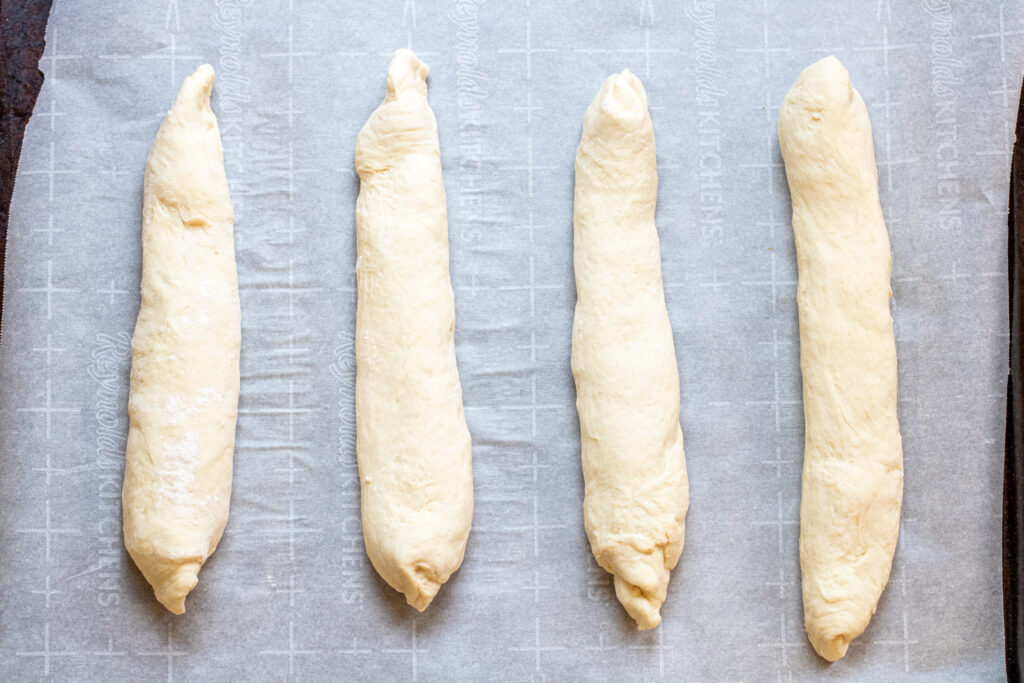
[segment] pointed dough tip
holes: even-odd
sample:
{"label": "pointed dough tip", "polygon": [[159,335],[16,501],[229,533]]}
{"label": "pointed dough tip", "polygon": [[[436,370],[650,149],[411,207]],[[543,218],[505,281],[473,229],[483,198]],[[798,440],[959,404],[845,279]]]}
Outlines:
{"label": "pointed dough tip", "polygon": [[606,79],[605,84],[610,89],[619,92],[629,99],[639,99],[646,100],[646,92],[640,79],[628,69],[624,69],[622,72],[611,75]]}
{"label": "pointed dough tip", "polygon": [[208,96],[213,84],[215,77],[215,72],[213,68],[210,64],[206,63],[197,68],[186,80],[186,84],[192,83],[195,92],[205,94]]}
{"label": "pointed dough tip", "polygon": [[829,113],[848,112],[858,97],[850,79],[849,73],[838,59],[830,55],[805,68],[784,98],[779,113],[779,128],[786,126],[785,120],[793,118],[803,121],[818,122],[824,120]]}
{"label": "pointed dough tip", "polygon": [[431,603],[434,596],[424,596],[414,591],[406,594],[407,603],[419,612],[423,613]]}
{"label": "pointed dough tip", "polygon": [[844,657],[847,652],[851,638],[846,634],[840,634],[827,638],[822,638],[812,639],[812,645],[817,653],[822,657],[830,662],[836,661]]}
{"label": "pointed dough tip", "polygon": [[640,80],[627,69],[620,73],[613,74],[607,78],[596,98],[599,113],[617,122],[634,124],[643,120],[648,116],[646,92]]}
{"label": "pointed dough tip", "polygon": [[185,612],[184,603],[186,596],[198,584],[198,573],[201,565],[197,563],[190,563],[180,567],[169,576],[163,587],[155,590],[158,601],[174,614],[179,615]]}
{"label": "pointed dough tip", "polygon": [[648,594],[637,586],[618,575],[614,576],[614,584],[616,596],[631,618],[635,620],[640,631],[654,628],[661,623],[660,608],[664,601]]}
{"label": "pointed dough tip", "polygon": [[431,603],[439,590],[440,584],[433,582],[424,582],[409,588],[405,593],[407,603],[418,611],[423,612]]}
{"label": "pointed dough tip", "polygon": [[422,612],[429,606],[439,590],[441,583],[432,577],[433,572],[429,567],[422,565],[416,565],[413,569],[405,571],[405,586],[403,592],[409,605]]}
{"label": "pointed dough tip", "polygon": [[208,64],[203,64],[194,71],[183,83],[175,101],[173,109],[188,107],[208,108],[215,75],[213,67]]}
{"label": "pointed dough tip", "polygon": [[805,68],[801,73],[794,88],[801,84],[816,83],[816,87],[821,88],[822,81],[830,85],[823,89],[830,96],[844,96],[849,100],[852,96],[852,87],[848,70],[844,66],[835,56],[829,55]]}
{"label": "pointed dough tip", "polygon": [[831,54],[807,66],[803,72],[822,73],[833,73],[831,74],[847,73],[846,69],[839,59],[835,56]]}
{"label": "pointed dough tip", "polygon": [[197,68],[193,74],[194,75],[199,76],[205,80],[209,80],[212,81],[215,75],[215,71],[211,64],[207,63],[204,63]]}
{"label": "pointed dough tip", "polygon": [[429,74],[429,67],[415,56],[411,50],[402,47],[395,52],[389,65],[387,76],[387,99],[393,99],[405,92],[414,91],[426,94],[426,80]]}

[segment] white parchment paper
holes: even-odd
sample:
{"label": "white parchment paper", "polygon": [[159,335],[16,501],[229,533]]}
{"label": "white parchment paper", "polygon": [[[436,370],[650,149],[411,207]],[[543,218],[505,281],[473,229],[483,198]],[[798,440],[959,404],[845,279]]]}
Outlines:
{"label": "white parchment paper", "polygon": [[[1024,23],[1015,2],[799,2],[456,0],[371,2],[204,0],[56,2],[48,27],[42,96],[27,131],[11,214],[0,374],[0,665],[4,679],[115,680],[597,680],[998,679],[1003,675],[1000,576],[1000,497],[1006,364],[1005,221],[1013,117],[1024,59]],[[789,200],[776,135],[777,106],[803,67],[830,52],[845,62],[872,115],[882,200],[892,241],[906,485],[902,531],[891,580],[870,626],[845,659],[829,667],[814,655],[803,634],[796,541],[803,434]],[[474,446],[476,515],[464,565],[422,616],[376,577],[361,548],[353,428],[355,135],[382,97],[389,55],[409,45],[430,65],[430,99],[439,123],[448,198],[459,363]],[[581,521],[582,480],[569,351],[574,289],[571,258],[573,162],[584,110],[606,76],[626,66],[641,77],[650,95],[661,167],[658,215],[666,290],[678,355],[691,498],[686,547],[657,631],[637,633],[590,555]],[[161,609],[121,546],[120,509],[130,338],[138,305],[142,171],[150,143],[183,78],[205,60],[218,69],[214,94],[235,210],[243,315],[242,388],[230,523],[180,618]]]}

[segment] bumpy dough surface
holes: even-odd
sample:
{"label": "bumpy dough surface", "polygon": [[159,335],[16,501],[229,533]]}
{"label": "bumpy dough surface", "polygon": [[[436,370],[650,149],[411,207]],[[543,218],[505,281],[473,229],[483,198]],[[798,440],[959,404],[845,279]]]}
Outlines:
{"label": "bumpy dough surface", "polygon": [[472,520],[473,500],[470,435],[465,420],[454,345],[454,298],[449,275],[449,247],[445,196],[436,121],[427,101],[427,68],[410,50],[397,50],[388,69],[386,97],[358,134],[355,162],[361,185],[356,210],[358,300],[356,326],[356,392],[357,456],[361,482],[362,523],[367,553],[377,572],[420,612],[430,604],[440,587],[461,564]]}
{"label": "bumpy dough surface", "polygon": [[831,662],[844,656],[851,640],[864,632],[887,582],[898,537],[903,477],[901,440],[897,416],[897,361],[890,301],[891,253],[879,200],[870,122],[865,104],[851,84],[848,73],[836,58],[830,56],[806,68],[785,98],[779,114],[779,137],[791,194],[799,276],[798,295],[801,362],[806,433],[802,484],[800,550],[805,627],[815,651]]}
{"label": "bumpy dough surface", "polygon": [[233,214],[225,174],[219,129],[208,103],[215,73],[205,64],[185,81],[154,142],[146,164],[143,199],[141,304],[133,339],[129,402],[130,423],[123,494],[124,539],[127,550],[153,588],[157,599],[174,614],[183,613],[185,596],[196,585],[199,568],[217,547],[228,517],[239,386],[240,311],[233,241]]}
{"label": "bumpy dough surface", "polygon": [[617,598],[642,630],[658,626],[670,575],[683,550],[685,517],[689,501],[682,432],[679,421],[680,399],[676,359],[663,290],[659,241],[654,220],[658,180],[654,136],[644,88],[634,75],[625,71],[608,78],[587,110],[575,164],[574,263],[578,299],[573,322],[572,369],[576,384],[585,486],[584,523],[593,553],[599,565],[613,574]]}

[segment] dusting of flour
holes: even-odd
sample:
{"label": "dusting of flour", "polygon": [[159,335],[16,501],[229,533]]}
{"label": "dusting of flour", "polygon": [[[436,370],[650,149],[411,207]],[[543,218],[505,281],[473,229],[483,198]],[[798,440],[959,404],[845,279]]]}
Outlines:
{"label": "dusting of flour", "polygon": [[[196,479],[197,471],[200,467],[199,432],[194,429],[185,432],[181,438],[167,442],[155,464],[159,489],[156,494],[177,505],[189,505],[195,502],[191,495]],[[223,400],[222,395],[210,387],[205,387],[193,395],[174,394],[167,398],[163,406],[168,426],[178,428],[195,425],[201,421],[196,419],[207,406]]]}

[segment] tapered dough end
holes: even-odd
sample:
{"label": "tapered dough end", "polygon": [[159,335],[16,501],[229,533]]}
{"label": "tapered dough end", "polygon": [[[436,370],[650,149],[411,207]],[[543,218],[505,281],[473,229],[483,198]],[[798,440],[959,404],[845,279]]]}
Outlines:
{"label": "tapered dough end", "polygon": [[215,77],[214,68],[209,64],[203,64],[183,82],[171,111],[190,109],[209,110],[210,97]]}
{"label": "tapered dough end", "polygon": [[780,131],[784,125],[784,121],[795,116],[806,116],[815,121],[823,119],[825,114],[830,110],[849,108],[856,96],[847,70],[837,58],[830,55],[812,64],[804,69],[785,97],[780,108],[779,121]]}
{"label": "tapered dough end", "polygon": [[847,633],[837,634],[813,634],[808,630],[809,639],[817,654],[831,663],[844,657],[847,652],[850,642],[855,636]]}
{"label": "tapered dough end", "polygon": [[403,571],[403,586],[399,589],[404,594],[409,605],[422,612],[429,606],[438,592],[442,582],[435,579],[433,570],[425,564],[421,563]]}
{"label": "tapered dough end", "polygon": [[661,622],[660,608],[664,601],[645,593],[642,589],[628,582],[617,574],[614,578],[614,585],[616,596],[630,617],[636,621],[639,630],[645,630],[657,627]]}
{"label": "tapered dough end", "polygon": [[833,55],[828,55],[805,68],[801,74],[801,78],[810,79],[819,78],[836,79],[849,81],[849,76],[847,71],[838,58]]}
{"label": "tapered dough end", "polygon": [[162,123],[147,158],[144,191],[144,223],[156,219],[154,225],[160,229],[176,229],[180,226],[191,229],[213,228],[230,232],[234,217],[224,166],[222,145],[216,117],[209,106],[215,71],[206,63],[184,80],[173,104]]}
{"label": "tapered dough end", "polygon": [[[805,616],[804,624],[808,639],[814,649],[822,658],[832,662],[844,657],[851,642],[863,634],[869,624],[885,582],[874,594],[874,604],[866,604],[862,601],[823,602],[820,597],[816,599],[808,596],[806,592],[804,596]],[[868,586],[864,590],[871,590]]]}
{"label": "tapered dough end", "polygon": [[154,585],[154,590],[157,600],[173,613],[179,615],[185,612],[184,603],[186,596],[198,584],[198,574],[201,563],[189,563],[179,567],[163,580]]}
{"label": "tapered dough end", "polygon": [[417,58],[411,50],[403,48],[396,51],[390,63],[387,74],[387,92],[386,101],[394,100],[403,94],[409,92],[415,92],[426,96],[426,80],[429,74],[429,67]]}
{"label": "tapered dough end", "polygon": [[848,100],[852,88],[848,71],[836,56],[829,55],[806,67],[801,73],[794,85],[793,89],[813,87],[814,91],[821,91],[830,96],[846,96]]}
{"label": "tapered dough end", "polygon": [[648,118],[648,100],[642,82],[627,69],[620,73],[611,75],[606,79],[594,100],[593,109],[602,121],[614,122],[624,126],[636,125]]}
{"label": "tapered dough end", "polygon": [[660,622],[660,608],[666,598],[670,572],[666,562],[665,547],[661,546],[639,549],[628,543],[623,543],[606,549],[596,556],[600,565],[613,574],[616,596],[629,615],[636,621],[640,630],[655,628]]}
{"label": "tapered dough end", "polygon": [[[125,527],[125,546],[129,555],[153,589],[156,599],[175,615],[184,613],[184,602],[187,595],[198,584],[198,574],[209,552],[202,556],[193,554],[169,553],[158,549],[156,544],[138,538]],[[126,507],[125,514],[129,514]]]}
{"label": "tapered dough end", "polygon": [[[875,194],[877,190],[877,172],[870,132],[871,126],[865,103],[851,82],[849,73],[836,57],[829,56],[805,68],[784,98],[779,110],[778,129],[780,147],[792,194],[803,201],[807,200],[805,194],[848,195],[856,193]],[[864,169],[862,173],[850,175],[853,182],[837,185],[829,179],[838,169],[852,168]],[[795,187],[804,188],[807,192],[792,192]]]}

